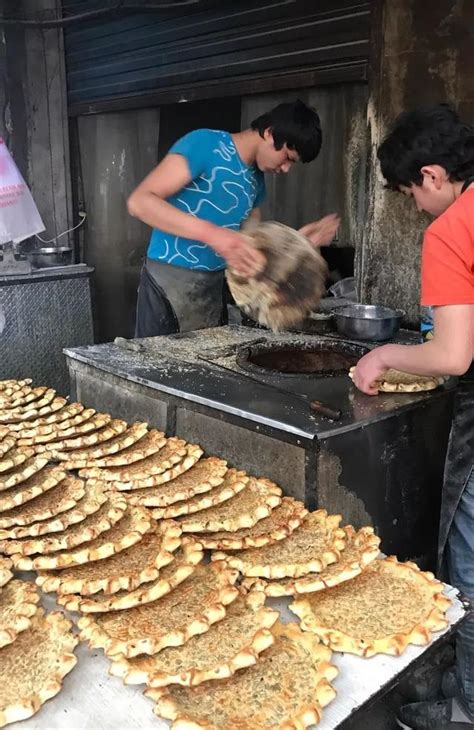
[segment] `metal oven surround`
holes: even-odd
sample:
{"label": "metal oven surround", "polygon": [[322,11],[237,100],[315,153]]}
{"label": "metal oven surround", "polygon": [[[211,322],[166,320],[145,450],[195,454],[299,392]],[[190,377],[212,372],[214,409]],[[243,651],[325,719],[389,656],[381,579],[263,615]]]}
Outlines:
{"label": "metal oven surround", "polygon": [[[419,561],[422,567],[434,567],[444,459],[451,420],[453,388],[449,384],[429,394],[386,394],[371,398],[356,391],[347,375],[347,366],[374,343],[346,342],[337,336],[323,337],[290,333],[279,334],[237,326],[225,327],[135,341],[131,350],[112,344],[66,349],[73,397],[100,410],[106,410],[129,421],[146,420],[169,433],[201,444],[208,453],[219,455],[248,472],[273,478],[289,494],[304,501],[310,509],[322,506],[357,526],[371,523],[382,537],[383,551]],[[308,408],[311,399],[341,411],[339,420],[332,420]],[[294,373],[292,356],[288,359],[288,349],[297,345],[304,354],[301,360],[307,373]],[[308,359],[307,353],[323,349],[335,352],[328,360]],[[411,333],[401,333],[399,341],[414,341]],[[279,353],[276,369],[271,354]]]}

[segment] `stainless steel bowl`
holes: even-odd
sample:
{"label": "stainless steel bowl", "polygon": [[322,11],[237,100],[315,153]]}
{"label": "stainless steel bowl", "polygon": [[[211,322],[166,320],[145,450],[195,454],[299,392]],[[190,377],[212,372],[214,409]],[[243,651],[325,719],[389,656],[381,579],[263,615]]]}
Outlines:
{"label": "stainless steel bowl", "polygon": [[339,333],[347,338],[370,341],[384,341],[393,338],[400,328],[402,319],[405,314],[403,310],[398,309],[394,310],[386,307],[372,305],[354,304],[340,308],[335,311],[336,326]]}
{"label": "stainless steel bowl", "polygon": [[41,248],[35,249],[27,253],[27,257],[34,268],[39,269],[51,267],[62,266],[71,264],[72,260],[72,249],[68,247],[45,247]]}

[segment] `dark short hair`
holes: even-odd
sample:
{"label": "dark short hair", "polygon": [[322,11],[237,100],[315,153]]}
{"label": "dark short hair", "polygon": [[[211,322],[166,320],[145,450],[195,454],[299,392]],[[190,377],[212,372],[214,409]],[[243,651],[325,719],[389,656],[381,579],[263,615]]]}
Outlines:
{"label": "dark short hair", "polygon": [[319,153],[322,143],[322,134],[319,117],[316,111],[298,99],[293,102],[281,104],[252,121],[251,128],[259,132],[262,138],[266,129],[271,129],[275,147],[278,151],[286,144],[288,148],[297,152],[302,162],[309,162],[315,159]]}
{"label": "dark short hair", "polygon": [[412,184],[421,185],[424,180],[420,170],[427,165],[440,165],[445,169],[451,181],[463,181],[474,174],[474,127],[462,121],[455,109],[448,104],[444,103],[403,113],[398,117],[389,133],[378,149],[377,153],[383,175],[387,182],[387,187],[393,190],[399,190],[401,185],[408,187]]}

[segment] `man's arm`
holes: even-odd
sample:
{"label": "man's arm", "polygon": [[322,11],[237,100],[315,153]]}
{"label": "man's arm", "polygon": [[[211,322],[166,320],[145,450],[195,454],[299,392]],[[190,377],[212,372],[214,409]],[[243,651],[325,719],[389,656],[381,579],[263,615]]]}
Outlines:
{"label": "man's arm", "polygon": [[133,216],[138,218],[153,228],[157,228],[173,235],[200,241],[208,245],[225,258],[228,264],[244,275],[249,276],[262,270],[265,264],[265,260],[262,254],[252,248],[241,234],[191,215],[168,203],[166,199],[182,190],[192,179],[186,158],[179,154],[169,154],[163,160],[141,183],[130,196],[127,202],[128,211]]}
{"label": "man's arm", "polygon": [[473,359],[474,304],[438,306],[434,308],[434,338],[423,344],[414,346],[388,345],[377,348],[360,360],[354,373],[354,381],[357,387],[365,393],[373,395],[379,391],[372,386],[388,368],[393,368],[415,374],[426,375],[461,375],[467,371]]}

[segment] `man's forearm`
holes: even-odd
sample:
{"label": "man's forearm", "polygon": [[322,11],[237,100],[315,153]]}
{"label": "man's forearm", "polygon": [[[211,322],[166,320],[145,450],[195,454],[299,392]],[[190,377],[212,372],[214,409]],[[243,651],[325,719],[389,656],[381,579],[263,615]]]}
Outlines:
{"label": "man's forearm", "polygon": [[418,345],[411,346],[399,345],[387,345],[380,348],[380,359],[383,366],[415,374],[440,376],[441,375],[459,375],[464,373],[466,369],[465,364],[460,362],[458,358],[454,358],[451,349],[442,346],[435,340]]}

